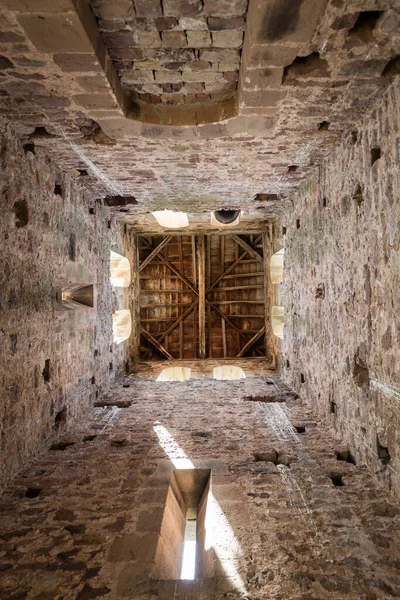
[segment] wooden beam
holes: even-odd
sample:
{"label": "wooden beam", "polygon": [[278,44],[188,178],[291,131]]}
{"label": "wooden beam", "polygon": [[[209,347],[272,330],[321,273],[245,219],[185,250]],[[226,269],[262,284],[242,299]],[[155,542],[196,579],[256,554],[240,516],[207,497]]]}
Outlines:
{"label": "wooden beam", "polygon": [[229,236],[249,254],[252,256],[262,264],[264,264],[263,257],[246,242],[236,234],[232,234]]}
{"label": "wooden beam", "polygon": [[[212,303],[218,305],[222,305],[239,304],[253,304],[264,305],[264,300],[247,300],[240,299],[236,300],[213,300]],[[263,319],[263,315],[259,315],[262,317]]]}
{"label": "wooden beam", "polygon": [[221,318],[222,335],[223,349],[223,357],[226,358],[227,356],[227,348],[226,329],[225,320]]}
{"label": "wooden beam", "polygon": [[[164,341],[165,338],[178,326],[180,322],[188,316],[197,304],[198,300],[195,300],[168,328],[158,339],[157,341],[160,342]],[[143,358],[145,359],[148,354],[148,351],[147,353]]]}
{"label": "wooden beam", "polygon": [[[208,286],[206,293],[212,290],[221,280],[226,278],[229,274],[244,258],[248,254],[247,250],[240,255],[238,255],[232,264],[215,280],[213,284]],[[238,254],[238,246],[236,243],[235,248],[235,254]],[[262,237],[262,235],[259,235],[256,240],[256,244]],[[230,277],[235,277],[235,275],[231,275]]]}
{"label": "wooden beam", "polygon": [[[235,324],[231,322],[227,315],[223,314],[218,307],[208,300],[206,300],[206,304],[212,308],[219,316],[225,320],[227,324],[239,334],[244,340],[247,344],[247,338],[244,332],[239,329]],[[260,317],[263,318],[263,316]]]}
{"label": "wooden beam", "polygon": [[223,291],[221,292],[228,291],[233,291],[245,289],[247,290],[250,289],[264,289],[264,285],[258,285],[254,284],[252,285],[235,286],[231,287],[222,287],[214,288],[209,292],[214,292]]}
{"label": "wooden beam", "polygon": [[265,331],[265,326],[263,326],[245,345],[236,356],[238,357],[238,358],[243,356],[254,344],[255,343],[264,335]]}
{"label": "wooden beam", "polygon": [[162,241],[150,254],[141,264],[139,268],[140,273],[150,262],[151,262],[154,257],[158,255],[161,250],[167,245],[172,238],[172,236],[166,236]]}
{"label": "wooden beam", "polygon": [[156,348],[164,355],[166,356],[168,360],[172,360],[173,358],[165,348],[147,331],[143,328],[141,328],[141,334]]}
{"label": "wooden beam", "polygon": [[196,295],[198,295],[198,291],[194,286],[185,276],[181,274],[179,270],[173,265],[161,254],[159,254],[159,256],[162,260],[178,278],[182,280]]}
{"label": "wooden beam", "polygon": [[205,248],[205,239],[203,235],[198,235],[196,241],[196,254],[198,273],[198,314],[199,358],[204,360],[206,357],[206,332],[205,303],[205,277],[206,271]]}

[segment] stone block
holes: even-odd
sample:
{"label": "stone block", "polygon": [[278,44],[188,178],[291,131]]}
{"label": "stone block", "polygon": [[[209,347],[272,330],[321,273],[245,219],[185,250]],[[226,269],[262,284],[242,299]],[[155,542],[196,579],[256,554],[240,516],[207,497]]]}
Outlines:
{"label": "stone block", "polygon": [[119,574],[117,584],[117,593],[118,597],[125,597],[134,598],[136,593],[137,594],[144,591],[147,589],[150,574],[153,568],[153,563],[149,562],[133,562],[126,565]]}
{"label": "stone block", "polygon": [[119,19],[103,19],[99,20],[98,26],[101,31],[111,32],[115,32],[124,30],[127,26],[126,22],[122,19],[118,18]]}
{"label": "stone block", "polygon": [[79,86],[86,92],[97,93],[107,93],[109,90],[109,86],[105,76],[103,75],[95,75],[91,76],[80,76],[76,77],[76,81]]}
{"label": "stone block", "polygon": [[240,97],[240,106],[247,107],[272,107],[277,105],[280,101],[284,99],[287,93],[283,91],[279,90],[265,90],[267,91],[247,92],[241,92]]}
{"label": "stone block", "polygon": [[103,19],[116,18],[120,17],[125,18],[133,17],[135,14],[133,3],[131,0],[113,0],[112,2],[108,1],[93,0],[91,5],[93,11],[95,15]]}
{"label": "stone block", "polygon": [[206,18],[202,16],[202,17],[193,18],[191,17],[181,17],[179,20],[179,27],[184,30],[197,31],[208,30],[207,21],[206,23]]}
{"label": "stone block", "polygon": [[182,80],[190,82],[201,82],[214,83],[212,84],[219,83],[223,83],[225,82],[223,78],[222,74],[216,72],[206,71],[202,71],[198,72],[194,71],[184,71],[182,74]]}
{"label": "stone block", "polygon": [[218,63],[218,70],[223,72],[232,71],[238,71],[239,69],[239,61],[235,62],[222,62]]}
{"label": "stone block", "polygon": [[8,9],[16,12],[29,13],[63,13],[73,11],[75,10],[72,0],[35,0],[33,3],[32,0],[3,0],[2,3]]}
{"label": "stone block", "polygon": [[89,72],[102,72],[102,68],[94,54],[76,53],[58,53],[53,55],[53,60],[63,71],[68,72],[84,73]]}
{"label": "stone block", "polygon": [[186,38],[185,33],[181,31],[165,31],[161,33],[162,42],[166,47],[179,48],[185,48],[188,44]]}
{"label": "stone block", "polygon": [[154,19],[154,23],[157,30],[162,32],[163,31],[168,31],[172,30],[178,26],[178,20],[174,17],[162,17]]}
{"label": "stone block", "polygon": [[164,15],[166,16],[189,17],[194,17],[202,13],[203,7],[201,0],[163,0]]}
{"label": "stone block", "polygon": [[186,36],[187,34],[187,39],[189,47],[198,48],[203,48],[211,45],[211,37],[209,31],[187,31]]}
{"label": "stone block", "polygon": [[224,18],[232,16],[242,16],[246,14],[248,1],[246,0],[204,0],[204,10],[208,15],[216,17],[220,17]]}
{"label": "stone block", "polygon": [[141,134],[142,124],[141,122],[127,118],[101,118],[101,117],[96,120],[106,135],[112,139],[123,139],[132,136],[138,136]]}
{"label": "stone block", "polygon": [[283,72],[283,68],[270,68],[257,69],[248,69],[243,73],[242,84],[244,90],[259,90],[279,87],[282,81]]}
{"label": "stone block", "polygon": [[109,109],[117,106],[117,102],[113,95],[109,94],[79,94],[74,96],[73,99],[79,104],[89,109]]}
{"label": "stone block", "polygon": [[192,49],[174,49],[162,48],[156,53],[157,60],[159,60],[161,64],[168,63],[173,63],[180,62],[184,63],[194,61],[194,53]]}
{"label": "stone block", "polygon": [[172,93],[162,94],[161,96],[161,100],[163,104],[165,104],[177,106],[184,105],[185,103],[185,98],[182,94],[176,93],[177,94]]}
{"label": "stone block", "polygon": [[238,50],[232,49],[206,49],[204,50],[200,50],[200,59],[206,61],[213,63],[226,62],[234,62],[240,60],[240,55]]}
{"label": "stone block", "polygon": [[201,93],[204,91],[204,87],[203,83],[187,82],[184,87],[185,91],[189,94],[194,94]]}
{"label": "stone block", "polygon": [[155,81],[158,83],[178,83],[182,82],[182,76],[180,72],[168,71],[162,71],[158,70],[160,71],[155,71]]}
{"label": "stone block", "polygon": [[229,18],[213,17],[209,17],[207,23],[208,21],[208,29],[211,31],[228,31],[238,29],[244,29],[245,22],[244,17],[233,17]]}
{"label": "stone block", "polygon": [[253,45],[246,51],[246,65],[252,68],[263,67],[273,67],[286,66],[292,63],[297,55],[298,49],[297,47],[274,44],[267,44],[265,45]]}
{"label": "stone block", "polygon": [[122,31],[117,32],[102,32],[102,39],[104,43],[108,49],[119,48],[125,48],[134,46],[138,44],[138,36],[140,32]]}
{"label": "stone block", "polygon": [[130,71],[123,75],[122,80],[122,84],[139,83],[154,83],[153,71],[135,69],[135,70]]}
{"label": "stone block", "polygon": [[161,46],[161,42],[160,35],[158,31],[152,31],[150,32],[145,31],[141,32],[135,32],[135,38],[139,46],[146,48],[157,48]]}
{"label": "stone block", "polygon": [[135,6],[137,16],[150,17],[162,17],[163,14],[160,0],[135,0],[134,4]]}
{"label": "stone block", "polygon": [[196,71],[211,70],[211,63],[204,61],[200,60],[196,60],[191,62],[184,65],[182,70],[194,70]]}
{"label": "stone block", "polygon": [[126,562],[134,560],[136,556],[135,548],[137,547],[137,537],[133,534],[122,534],[124,535],[117,536],[111,546],[108,559],[111,562]]}
{"label": "stone block", "polygon": [[61,53],[71,51],[76,52],[89,53],[93,52],[93,48],[77,15],[76,14],[60,15],[49,14],[43,19],[39,19],[37,15],[18,15],[18,21],[25,31],[29,39],[39,51],[50,53]]}
{"label": "stone block", "polygon": [[213,32],[212,35],[213,46],[217,48],[239,48],[242,46],[243,38],[243,32],[239,30],[234,30],[232,31],[225,31]]}

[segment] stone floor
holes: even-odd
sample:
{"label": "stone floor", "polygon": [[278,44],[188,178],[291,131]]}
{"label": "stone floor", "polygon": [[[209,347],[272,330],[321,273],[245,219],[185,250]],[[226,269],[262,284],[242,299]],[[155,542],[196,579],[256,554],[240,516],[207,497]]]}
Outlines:
{"label": "stone floor", "polygon": [[[256,379],[227,383],[208,380],[179,383],[158,383],[125,379],[105,396],[110,406],[94,408],[93,418],[74,430],[62,433],[59,440],[8,488],[1,503],[0,600],[84,600],[94,598],[201,598],[215,600],[225,597],[259,600],[321,600],[326,599],[381,600],[400,597],[400,509],[374,482],[366,469],[353,464],[347,450],[331,437],[306,406],[278,381]],[[145,587],[140,587],[140,555],[144,553],[145,537],[142,520],[162,513],[162,482],[159,475],[165,463],[183,464],[187,461],[212,468],[212,491],[218,511],[212,538],[216,564],[214,586],[183,586],[176,582],[171,593],[166,581],[147,580]]]}

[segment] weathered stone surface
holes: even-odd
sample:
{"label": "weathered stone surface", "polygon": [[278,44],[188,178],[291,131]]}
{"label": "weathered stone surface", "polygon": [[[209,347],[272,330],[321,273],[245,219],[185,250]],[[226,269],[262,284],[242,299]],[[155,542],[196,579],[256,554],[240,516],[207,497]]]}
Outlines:
{"label": "weathered stone surface", "polygon": [[[371,116],[355,126],[352,134],[347,135],[340,146],[324,164],[320,177],[315,176],[294,199],[293,212],[282,219],[282,225],[286,227],[286,262],[295,265],[295,279],[309,282],[305,288],[295,288],[289,281],[285,281],[284,301],[287,313],[285,320],[285,350],[289,366],[285,370],[286,377],[302,396],[308,396],[315,410],[350,443],[359,460],[368,465],[382,482],[395,489],[399,490],[399,438],[398,415],[395,405],[397,382],[400,376],[397,353],[399,290],[399,173],[397,165],[397,133],[389,124],[399,122],[400,88],[396,86],[382,98]],[[371,150],[380,146],[380,157],[372,166]],[[391,457],[388,464],[378,445],[379,436],[381,446],[387,448]],[[315,293],[324,284],[324,296]],[[301,384],[300,372],[305,378]]]}
{"label": "weathered stone surface", "polygon": [[[207,526],[207,538],[213,549],[208,573],[213,582],[212,598],[223,600],[229,588],[239,598],[237,587],[248,597],[297,598],[348,600],[378,597],[395,598],[399,592],[396,557],[399,550],[399,506],[388,502],[385,491],[374,484],[364,466],[336,460],[337,442],[324,429],[303,401],[291,399],[287,404],[244,402],[244,396],[271,395],[271,386],[262,379],[248,379],[243,382],[216,382],[210,379],[168,384],[129,378],[130,388],[115,385],[105,397],[110,401],[136,401],[136,405],[113,412],[105,408],[97,408],[92,418],[75,429],[74,437],[99,433],[95,439],[44,455],[6,490],[2,505],[1,549],[2,577],[2,600],[25,592],[35,599],[68,594],[72,586],[78,598],[140,597],[144,599],[176,597],[181,581],[157,581],[155,568],[171,573],[177,566],[158,554],[163,545],[161,527],[172,471],[189,459],[196,468],[211,468],[213,498],[207,509],[216,516]],[[200,578],[195,596],[201,600],[210,599],[209,582]],[[110,446],[110,438],[129,436],[133,445]],[[333,485],[330,475],[336,471],[347,483],[341,487]],[[43,489],[35,499],[24,496],[26,487]],[[292,424],[302,422],[307,430],[299,436]],[[204,432],[204,418],[207,414],[207,437],[196,435]],[[31,527],[32,509],[39,527]],[[168,509],[168,527],[173,526],[172,513]],[[227,580],[225,569],[230,567],[231,579]]]}
{"label": "weathered stone surface", "polygon": [[[63,174],[42,152],[40,144],[49,135],[44,128],[42,136],[38,133],[23,150],[22,145],[8,136],[1,139],[3,168],[0,188],[3,210],[1,224],[3,240],[11,240],[2,249],[3,268],[1,274],[1,362],[4,367],[1,373],[2,400],[1,405],[1,485],[20,470],[24,463],[54,441],[60,441],[68,425],[84,413],[92,405],[96,395],[112,378],[118,361],[115,356],[115,367],[109,371],[109,364],[113,359],[111,329],[111,289],[107,276],[110,248],[110,231],[107,226],[107,212],[99,206],[94,214],[89,214],[89,199],[69,174]],[[69,280],[94,284],[96,305],[110,313],[105,319],[94,308],[81,311],[69,311],[62,308],[61,298],[62,284]],[[75,167],[82,167],[81,159],[76,157]]]}

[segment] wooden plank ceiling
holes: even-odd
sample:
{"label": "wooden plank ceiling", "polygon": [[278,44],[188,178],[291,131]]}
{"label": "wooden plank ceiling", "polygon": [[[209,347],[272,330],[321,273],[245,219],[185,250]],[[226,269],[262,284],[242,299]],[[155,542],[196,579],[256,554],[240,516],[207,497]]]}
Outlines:
{"label": "wooden plank ceiling", "polygon": [[140,286],[140,353],[143,360],[154,360],[254,357],[265,356],[265,296],[262,233],[243,235],[201,235],[139,236]]}

